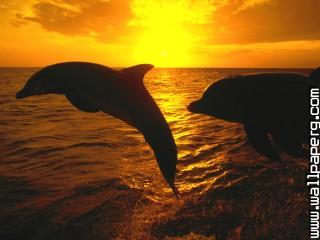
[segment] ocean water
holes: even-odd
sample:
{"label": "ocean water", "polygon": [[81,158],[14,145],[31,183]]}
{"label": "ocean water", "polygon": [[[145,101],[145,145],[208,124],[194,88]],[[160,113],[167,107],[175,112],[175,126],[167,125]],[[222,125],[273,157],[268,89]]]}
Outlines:
{"label": "ocean water", "polygon": [[[258,155],[246,141],[242,126],[206,116],[188,113],[186,107],[190,102],[199,98],[208,85],[227,75],[271,71],[264,69],[154,69],[145,76],[145,84],[164,114],[172,130],[178,149],[178,159],[176,184],[182,195],[181,201],[176,199],[161,176],[152,152],[140,133],[119,120],[102,113],[85,113],[77,110],[61,95],[45,95],[16,101],[15,94],[38,68],[0,68],[0,239],[205,239],[251,240],[260,239],[308,239],[307,222],[308,204],[304,176],[309,163],[304,159],[296,159],[283,155],[284,164],[273,163]],[[311,70],[290,69],[294,71],[307,73]]]}

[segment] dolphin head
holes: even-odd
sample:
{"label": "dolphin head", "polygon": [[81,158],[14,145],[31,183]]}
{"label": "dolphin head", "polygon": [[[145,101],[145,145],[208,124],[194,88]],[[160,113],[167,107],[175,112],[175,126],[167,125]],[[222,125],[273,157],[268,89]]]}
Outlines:
{"label": "dolphin head", "polygon": [[205,113],[205,104],[203,99],[201,97],[200,99],[190,103],[187,108],[188,110],[189,111],[193,113]]}
{"label": "dolphin head", "polygon": [[30,96],[46,94],[51,93],[62,93],[61,87],[59,81],[59,72],[54,65],[47,67],[40,70],[30,77],[25,85],[21,90],[17,92],[16,97],[18,99],[22,99]]}
{"label": "dolphin head", "polygon": [[218,114],[222,111],[221,106],[221,98],[219,90],[213,83],[212,85],[207,88],[201,97],[201,98],[193,102],[191,102],[187,108],[190,112],[194,113],[210,115],[214,116]]}
{"label": "dolphin head", "polygon": [[234,85],[235,81],[231,78],[229,79],[223,79],[219,81],[214,83],[207,88],[203,94],[201,98],[191,103],[187,108],[190,112],[194,113],[203,114],[216,117],[222,119],[233,122],[242,122],[244,117],[243,115],[242,106],[241,102],[239,100],[237,91],[239,90]]}
{"label": "dolphin head", "polygon": [[211,100],[211,98],[207,98],[202,96],[201,98],[195,101],[190,103],[187,107],[188,111],[192,112],[190,113],[202,114],[211,116],[220,117],[226,115],[226,109],[223,108],[223,104],[218,100],[220,99],[215,99]]}

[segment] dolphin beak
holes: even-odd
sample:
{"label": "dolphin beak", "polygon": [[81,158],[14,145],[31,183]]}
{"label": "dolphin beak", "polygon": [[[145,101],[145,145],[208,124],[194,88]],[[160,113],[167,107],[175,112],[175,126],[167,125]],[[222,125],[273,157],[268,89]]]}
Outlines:
{"label": "dolphin beak", "polygon": [[181,194],[180,193],[174,184],[174,183],[170,184],[169,184],[176,198],[179,199],[181,198]]}
{"label": "dolphin beak", "polygon": [[[170,158],[168,155],[163,157],[159,156],[156,156],[156,159],[161,172],[168,184],[172,190],[177,199],[179,199],[181,195],[174,183],[175,182],[176,164],[177,158],[175,157]],[[161,149],[163,152],[167,150],[168,149]],[[170,152],[169,150],[167,153]]]}
{"label": "dolphin beak", "polygon": [[25,91],[22,90],[24,89],[20,90],[21,91],[17,92],[16,97],[16,99],[22,99],[28,96],[25,92]]}
{"label": "dolphin beak", "polygon": [[188,110],[189,111],[193,113],[200,113],[201,111],[201,102],[202,101],[198,100],[196,101],[195,101],[189,104],[187,108]]}
{"label": "dolphin beak", "polygon": [[[136,125],[138,130],[143,134],[146,141],[150,146],[154,153],[157,162],[160,169],[160,171],[175,195],[179,200],[180,194],[174,183],[175,179],[177,159],[177,150],[175,142],[172,134],[170,129],[162,115],[157,115],[161,119],[156,119],[151,113],[148,117],[148,122],[153,122],[158,121],[157,125],[151,125],[143,127],[139,127],[139,124]],[[156,115],[162,113],[157,109],[158,110]],[[146,117],[145,113],[142,117]]]}

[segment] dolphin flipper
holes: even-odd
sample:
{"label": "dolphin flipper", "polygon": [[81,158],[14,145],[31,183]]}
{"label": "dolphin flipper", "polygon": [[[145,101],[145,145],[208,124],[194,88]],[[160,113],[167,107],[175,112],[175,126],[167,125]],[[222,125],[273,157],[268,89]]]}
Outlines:
{"label": "dolphin flipper", "polygon": [[88,101],[82,98],[73,91],[67,91],[66,94],[67,99],[71,102],[73,106],[74,106],[78,109],[82,111],[87,112],[93,113],[101,111],[98,108]]}
{"label": "dolphin flipper", "polygon": [[244,126],[245,131],[247,135],[249,141],[256,151],[266,157],[272,160],[280,161],[281,159],[279,155],[275,150],[272,145],[266,131],[265,131],[258,125],[254,123],[246,123]]}
{"label": "dolphin flipper", "polygon": [[296,136],[294,136],[287,131],[273,131],[271,134],[274,140],[281,149],[290,155],[294,157],[298,157],[307,158],[308,156],[308,150],[304,148],[303,149],[302,143],[298,140]]}

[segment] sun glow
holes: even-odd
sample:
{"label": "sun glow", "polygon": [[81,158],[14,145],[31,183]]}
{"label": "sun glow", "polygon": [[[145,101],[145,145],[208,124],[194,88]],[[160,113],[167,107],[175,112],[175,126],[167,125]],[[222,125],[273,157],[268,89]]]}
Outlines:
{"label": "sun glow", "polygon": [[136,40],[134,47],[134,57],[138,62],[147,61],[152,63],[159,67],[182,66],[187,66],[192,62],[191,55],[192,47],[199,38],[193,31],[196,25],[207,21],[209,13],[212,11],[212,6],[208,5],[208,1],[197,1],[196,5],[190,1],[145,1],[137,0],[132,2],[132,7],[135,18],[129,23],[133,26],[142,26],[143,28]]}
{"label": "sun glow", "polygon": [[169,29],[162,28],[161,26],[158,26],[154,29],[149,30],[139,38],[135,46],[134,53],[134,57],[141,61],[147,61],[152,63],[160,67],[186,65],[191,61],[189,54],[189,51],[191,46],[192,36],[180,26],[169,27]]}
{"label": "sun glow", "polygon": [[[112,67],[126,67],[142,63],[150,63],[158,67],[252,67],[313,68],[319,66],[320,46],[320,34],[316,19],[318,1],[306,1],[292,0],[288,6],[287,1],[265,0],[93,0],[86,1],[80,0],[1,0],[0,5],[0,28],[3,33],[0,40],[0,66],[21,67],[19,66],[36,67],[49,65],[56,62],[75,61],[83,61],[96,62]],[[279,20],[282,15],[286,17],[285,21]],[[297,18],[297,9],[301,10]],[[299,19],[300,14],[305,17]]]}

